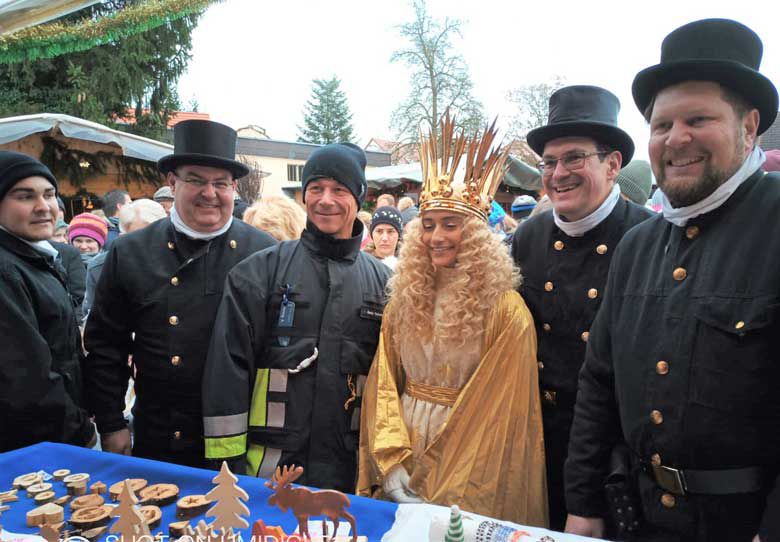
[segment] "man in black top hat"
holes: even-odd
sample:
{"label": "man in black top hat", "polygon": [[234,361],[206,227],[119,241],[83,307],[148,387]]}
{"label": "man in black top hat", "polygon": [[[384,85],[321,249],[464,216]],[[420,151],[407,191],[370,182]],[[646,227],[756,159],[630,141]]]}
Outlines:
{"label": "man in black top hat", "polygon": [[650,212],[620,198],[620,188],[614,183],[620,169],[631,160],[634,150],[633,140],[616,125],[620,102],[607,90],[592,86],[571,86],[560,89],[551,96],[548,124],[529,132],[527,140],[532,149],[543,158],[540,167],[543,186],[554,208],[524,222],[515,233],[512,246],[513,256],[524,277],[521,292],[534,317],[538,339],[538,357],[544,426],[550,524],[552,529],[563,530],[566,519],[563,473],[577,387],[577,375],[583,361],[590,327],[603,296],[609,265],[616,246],[627,230],[650,216]]}
{"label": "man in black top hat", "polygon": [[721,541],[780,540],[780,307],[780,221],[780,175],[761,172],[764,154],[755,144],[757,135],[771,125],[778,111],[778,94],[773,84],[758,72],[762,53],[761,40],[749,28],[730,20],[711,19],[689,23],[664,38],[660,63],[637,74],[633,84],[634,101],[650,123],[649,156],[663,196],[663,213],[628,231],[613,257],[604,301],[593,325],[580,380],[566,471],[566,490],[569,532],[599,536],[606,506],[604,484],[610,454],[616,444],[625,443],[638,490],[631,509],[641,508],[644,518],[630,521],[628,538],[639,540]]}
{"label": "man in black top hat", "polygon": [[364,226],[355,216],[366,194],[365,153],[353,144],[330,144],[314,151],[304,165],[302,187],[308,222],[300,240],[285,242],[246,259],[229,273],[223,299],[218,312],[204,377],[204,419],[207,457],[211,460],[231,460],[236,468],[249,475],[270,478],[277,466],[298,465],[306,469],[299,483],[354,492],[361,399],[364,382],[376,351],[385,298],[384,289],[391,270],[360,250]]}
{"label": "man in black top hat", "polygon": [[[141,230],[118,237],[107,256],[85,331],[85,346],[89,353],[85,367],[85,386],[88,403],[98,425],[104,450],[130,454],[131,438],[123,413],[129,376],[135,378],[135,390],[133,455],[193,466],[204,466],[201,402],[201,379],[210,335],[226,275],[233,266],[251,254],[276,243],[270,236],[232,217],[236,179],[248,173],[247,167],[234,159],[236,132],[226,126],[211,121],[191,120],[174,126],[174,153],[159,159],[158,166],[173,191],[174,204],[169,217],[158,221]],[[132,354],[132,366],[128,366],[128,355]]]}

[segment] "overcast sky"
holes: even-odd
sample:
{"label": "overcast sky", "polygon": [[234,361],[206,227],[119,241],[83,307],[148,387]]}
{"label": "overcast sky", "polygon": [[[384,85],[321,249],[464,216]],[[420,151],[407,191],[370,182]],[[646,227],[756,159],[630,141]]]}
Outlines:
{"label": "overcast sky", "polygon": [[[390,113],[407,94],[409,73],[404,66],[388,61],[393,51],[405,45],[398,34],[398,25],[411,20],[414,12],[408,2],[389,0],[287,0],[283,2],[252,0],[228,0],[208,8],[193,35],[193,57],[187,74],[180,79],[179,92],[184,105],[194,98],[211,118],[237,128],[250,124],[261,125],[273,139],[296,140],[303,117],[303,108],[310,95],[312,79],[339,76],[353,115],[353,124],[360,143],[364,145],[371,136],[392,140],[395,134],[389,125]],[[570,84],[593,84],[612,90],[622,102],[620,124],[635,139],[638,157],[646,158],[647,128],[631,97],[630,86],[637,71],[659,62],[661,41],[668,32],[689,21],[710,17],[734,18],[754,29],[765,44],[761,71],[780,86],[780,2],[742,2],[716,0],[636,1],[606,2],[592,1],[523,2],[515,0],[428,0],[429,12],[436,17],[453,17],[463,20],[463,39],[455,39],[455,47],[466,58],[477,96],[489,118],[497,115],[505,127],[513,110],[505,95],[512,87],[549,81],[560,75]]]}

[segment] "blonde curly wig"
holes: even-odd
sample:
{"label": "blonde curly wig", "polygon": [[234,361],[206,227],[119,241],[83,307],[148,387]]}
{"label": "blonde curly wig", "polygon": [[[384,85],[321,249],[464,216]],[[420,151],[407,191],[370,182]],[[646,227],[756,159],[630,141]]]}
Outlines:
{"label": "blonde curly wig", "polygon": [[422,235],[423,231],[421,217],[417,217],[407,225],[397,267],[389,282],[388,287],[393,313],[401,316],[395,319],[393,332],[402,334],[413,333],[429,341],[435,335],[442,340],[451,341],[456,345],[463,345],[469,338],[482,333],[487,313],[503,293],[518,286],[521,281],[520,272],[514,265],[507,248],[499,236],[491,232],[483,220],[473,217],[464,217],[463,234],[457,258],[457,275],[452,286],[457,294],[455,300],[438,322],[433,322],[435,294],[435,270],[427,247],[423,244]]}

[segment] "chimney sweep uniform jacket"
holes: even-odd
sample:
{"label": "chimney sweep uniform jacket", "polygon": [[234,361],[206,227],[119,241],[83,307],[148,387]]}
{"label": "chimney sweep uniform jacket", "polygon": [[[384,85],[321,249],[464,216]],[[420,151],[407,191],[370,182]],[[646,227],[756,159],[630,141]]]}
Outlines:
{"label": "chimney sweep uniform jacket", "polygon": [[629,229],[652,216],[651,211],[620,198],[612,211],[603,221],[579,237],[570,237],[555,225],[552,210],[530,218],[519,227],[513,238],[512,255],[524,278],[520,291],[533,316],[538,340],[538,357],[547,466],[550,527],[556,530],[564,530],[566,518],[563,471],[567,453],[577,387],[577,377],[584,358],[590,328],[603,298],[610,262],[620,239]]}
{"label": "chimney sweep uniform jacket", "polygon": [[227,232],[209,241],[193,240],[176,231],[169,218],[163,218],[138,231],[118,237],[108,254],[96,289],[94,302],[86,325],[85,344],[89,353],[85,365],[85,392],[101,433],[115,432],[127,426],[123,414],[129,375],[128,355],[132,354],[136,396],[134,410],[134,455],[192,466],[204,466],[201,396],[201,378],[213,324],[227,272],[246,257],[276,243],[272,237],[236,219]]}
{"label": "chimney sweep uniform jacket", "polygon": [[604,479],[615,443],[626,442],[639,472],[639,490],[645,523],[636,540],[751,541],[757,532],[762,541],[780,540],[780,302],[780,220],[780,175],[756,171],[718,208],[691,219],[682,228],[657,215],[627,232],[613,258],[603,302],[592,328],[582,369],[566,468],[566,497],[569,513],[587,517],[605,517]]}
{"label": "chimney sweep uniform jacket", "polygon": [[94,428],[81,404],[81,344],[72,301],[68,291],[64,268],[12,234],[0,229],[0,342],[2,348],[0,362],[0,453],[44,441],[62,442],[82,446],[87,444],[94,435]]}
{"label": "chimney sweep uniform jacket", "polygon": [[248,475],[270,478],[277,466],[296,464],[304,467],[303,484],[354,492],[362,388],[377,347],[385,298],[384,289],[391,270],[374,258],[360,251],[363,225],[357,220],[350,239],[336,239],[319,231],[310,221],[300,240],[284,242],[247,259],[229,273],[222,302],[218,313],[204,376],[203,406],[207,457],[211,460],[234,460],[237,466],[245,460]]}

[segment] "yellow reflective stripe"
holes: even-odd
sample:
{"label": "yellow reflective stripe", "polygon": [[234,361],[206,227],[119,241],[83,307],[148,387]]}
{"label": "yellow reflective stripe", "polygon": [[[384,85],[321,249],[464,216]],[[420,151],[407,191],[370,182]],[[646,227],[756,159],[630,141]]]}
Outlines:
{"label": "yellow reflective stripe", "polygon": [[[258,369],[256,375],[253,391],[249,415],[249,423],[250,427],[265,427],[267,424],[267,395],[270,379],[270,369]],[[256,477],[265,454],[265,447],[261,445],[250,443],[247,452],[247,474]]]}
{"label": "yellow reflective stripe", "polygon": [[257,372],[253,390],[249,416],[249,427],[265,427],[267,424],[267,396],[269,381],[269,369],[258,369]]}
{"label": "yellow reflective stripe", "polygon": [[265,454],[265,447],[257,444],[250,443],[247,455],[247,474],[256,477]]}
{"label": "yellow reflective stripe", "polygon": [[241,456],[246,452],[247,434],[243,434],[229,437],[209,438],[205,438],[205,455],[207,459],[220,459]]}

